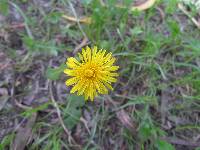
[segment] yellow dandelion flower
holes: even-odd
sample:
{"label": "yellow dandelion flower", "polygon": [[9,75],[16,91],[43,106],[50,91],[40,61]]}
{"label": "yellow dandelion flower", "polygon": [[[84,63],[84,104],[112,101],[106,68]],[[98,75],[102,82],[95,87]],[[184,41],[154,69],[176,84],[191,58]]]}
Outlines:
{"label": "yellow dandelion flower", "polygon": [[71,77],[64,83],[68,86],[73,86],[70,92],[70,93],[74,93],[77,92],[77,95],[84,95],[86,100],[90,99],[92,102],[99,92],[99,94],[107,94],[109,89],[113,90],[111,83],[117,82],[116,78],[119,74],[114,71],[117,71],[119,67],[112,64],[117,60],[113,57],[111,52],[106,54],[106,50],[98,50],[96,46],[92,49],[91,50],[88,46],[84,49],[82,49],[82,53],[78,53],[79,57],[79,59],[77,59],[73,57],[68,58],[66,63],[68,67],[68,68],[64,70],[64,73]]}

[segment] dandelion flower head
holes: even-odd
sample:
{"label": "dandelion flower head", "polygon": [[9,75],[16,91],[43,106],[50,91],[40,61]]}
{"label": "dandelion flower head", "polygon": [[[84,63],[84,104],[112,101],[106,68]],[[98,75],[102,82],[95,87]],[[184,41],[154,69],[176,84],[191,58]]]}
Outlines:
{"label": "dandelion flower head", "polygon": [[119,69],[119,66],[115,66],[114,64],[116,60],[112,55],[112,53],[107,53],[106,50],[98,50],[96,46],[91,49],[91,48],[87,47],[81,51],[83,52],[77,54],[80,57],[76,58],[72,57],[68,58],[66,63],[68,68],[64,70],[64,73],[68,75],[69,79],[64,83],[68,86],[72,86],[70,93],[74,93],[77,92],[77,95],[84,95],[85,99],[86,100],[90,99],[92,102],[98,94],[106,94],[108,93],[108,89],[113,90],[112,86],[111,84],[117,81],[116,77],[119,75],[115,72]]}

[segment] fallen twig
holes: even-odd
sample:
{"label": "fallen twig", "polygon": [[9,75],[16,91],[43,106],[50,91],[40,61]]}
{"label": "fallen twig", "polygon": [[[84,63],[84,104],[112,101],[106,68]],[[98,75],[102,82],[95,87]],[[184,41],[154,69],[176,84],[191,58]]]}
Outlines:
{"label": "fallen twig", "polygon": [[75,54],[79,51],[78,50],[87,45],[88,41],[88,39],[89,38],[85,37],[84,38],[80,44],[76,46],[73,52],[73,54]]}
{"label": "fallen twig", "polygon": [[181,11],[190,18],[192,22],[196,25],[199,30],[200,28],[200,24],[195,18],[190,15],[190,14],[186,9],[180,2],[178,5],[178,6]]}
{"label": "fallen twig", "polygon": [[78,149],[82,149],[80,147],[75,141],[71,135],[70,131],[69,131],[65,125],[61,115],[61,112],[57,103],[55,100],[53,92],[53,83],[51,80],[49,83],[49,89],[51,100],[53,104],[56,109],[56,110],[58,117],[60,123],[66,134],[67,134],[69,143],[72,144],[76,145],[78,148]]}
{"label": "fallen twig", "polygon": [[182,145],[188,146],[199,147],[200,146],[200,142],[186,141],[184,140],[171,137],[162,137],[161,139],[173,144]]}

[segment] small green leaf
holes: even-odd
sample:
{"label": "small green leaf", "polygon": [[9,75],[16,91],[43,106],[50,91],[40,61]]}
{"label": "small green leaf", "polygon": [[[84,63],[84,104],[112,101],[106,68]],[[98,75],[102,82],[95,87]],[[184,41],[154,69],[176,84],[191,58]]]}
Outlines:
{"label": "small green leaf", "polygon": [[61,64],[58,68],[51,68],[49,67],[46,72],[46,75],[48,79],[53,80],[58,80],[61,74],[62,72],[63,74],[64,68],[65,70],[66,66],[65,64]]}
{"label": "small green leaf", "polygon": [[153,129],[150,125],[151,124],[145,123],[142,125],[141,126],[139,130],[139,135],[141,138],[142,139],[145,141],[146,140],[151,137]]}
{"label": "small green leaf", "polygon": [[8,1],[6,0],[1,0],[0,3],[0,13],[1,13],[6,16],[7,14],[8,16],[9,8]]}
{"label": "small green leaf", "polygon": [[68,101],[71,109],[72,108],[73,109],[78,107],[82,107],[85,103],[85,101],[83,97],[81,96],[72,95],[68,96]]}
{"label": "small green leaf", "polygon": [[91,0],[81,0],[81,3],[84,5],[88,5],[93,1]]}
{"label": "small green leaf", "polygon": [[156,148],[159,150],[175,150],[174,146],[167,142],[163,140],[157,140],[155,144]]}
{"label": "small green leaf", "polygon": [[49,22],[55,24],[59,22],[63,14],[64,13],[56,12],[52,12],[48,14],[45,19]]}
{"label": "small green leaf", "polygon": [[187,48],[190,48],[194,53],[195,51],[195,55],[200,55],[200,50],[199,52],[200,48],[200,44],[198,39],[190,38],[188,38],[184,41],[189,44],[186,45]]}
{"label": "small green leaf", "polygon": [[7,146],[11,145],[9,144],[12,143],[14,136],[14,134],[9,134],[5,136],[2,140],[0,144],[0,150],[5,150]]}
{"label": "small green leaf", "polygon": [[79,122],[82,112],[81,107],[84,106],[85,102],[83,97],[81,96],[71,95],[69,96],[68,97],[68,103],[67,107],[64,111],[65,115],[66,113],[66,118],[64,119],[66,126],[70,129],[71,129]]}
{"label": "small green leaf", "polygon": [[177,6],[178,0],[165,0],[166,4],[166,12],[170,14],[172,14],[177,10]]}
{"label": "small green leaf", "polygon": [[61,149],[60,140],[57,135],[54,135],[52,141],[52,149],[55,150],[60,150]]}
{"label": "small green leaf", "polygon": [[140,27],[136,27],[132,29],[130,29],[131,34],[133,35],[137,35],[142,33],[143,31]]}
{"label": "small green leaf", "polygon": [[39,111],[44,110],[47,108],[48,108],[48,107],[51,103],[52,102],[49,102],[42,104],[37,107],[29,109],[28,109],[20,114],[23,116],[30,117],[32,114]]}
{"label": "small green leaf", "polygon": [[176,36],[180,35],[180,29],[179,25],[176,21],[172,20],[168,20],[168,24],[171,34],[173,38],[178,37]]}
{"label": "small green leaf", "polygon": [[59,48],[58,46],[57,48],[55,41],[53,40],[48,41],[36,40],[27,36],[24,36],[23,38],[23,42],[24,44],[27,48],[29,52],[34,53],[45,54],[50,55],[57,56]]}
{"label": "small green leaf", "polygon": [[36,45],[35,41],[33,41],[35,40],[27,36],[24,36],[23,39],[23,43],[25,44],[29,51],[32,51],[30,50],[35,49]]}
{"label": "small green leaf", "polygon": [[70,112],[70,116],[69,116],[64,120],[66,125],[69,129],[71,129],[78,123],[81,116],[81,111],[79,110],[73,109],[71,113]]}

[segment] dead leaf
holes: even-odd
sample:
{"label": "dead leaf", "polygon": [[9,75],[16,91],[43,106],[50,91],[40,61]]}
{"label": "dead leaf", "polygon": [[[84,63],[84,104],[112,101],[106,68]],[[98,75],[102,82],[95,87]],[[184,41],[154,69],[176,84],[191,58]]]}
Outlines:
{"label": "dead leaf", "polygon": [[0,110],[4,107],[8,99],[8,92],[6,88],[0,88]]}
{"label": "dead leaf", "polygon": [[74,17],[66,15],[63,15],[62,17],[67,20],[74,22],[78,22],[87,24],[91,24],[91,18],[89,17],[84,17],[80,19],[78,19]]}
{"label": "dead leaf", "polygon": [[161,139],[166,141],[172,144],[181,145],[189,146],[198,147],[200,146],[200,142],[188,141],[177,138],[171,137],[162,137]]}
{"label": "dead leaf", "polygon": [[32,129],[37,117],[37,114],[35,113],[33,113],[31,117],[28,120],[24,128],[19,128],[16,135],[12,145],[12,148],[10,149],[15,150],[24,150],[26,145],[28,144],[32,136]]}
{"label": "dead leaf", "polygon": [[161,94],[161,105],[160,109],[162,121],[162,122],[163,127],[165,125],[166,117],[168,113],[169,100],[171,99],[169,91],[171,89],[164,89]]}
{"label": "dead leaf", "polygon": [[137,128],[136,124],[133,120],[124,110],[121,110],[117,112],[117,117],[124,126],[128,129],[133,132],[134,136],[136,134],[136,130]]}

